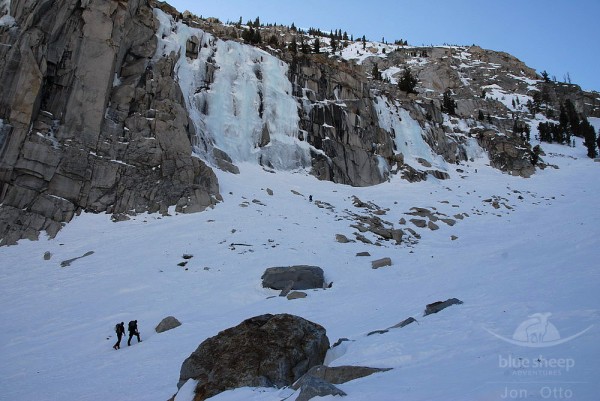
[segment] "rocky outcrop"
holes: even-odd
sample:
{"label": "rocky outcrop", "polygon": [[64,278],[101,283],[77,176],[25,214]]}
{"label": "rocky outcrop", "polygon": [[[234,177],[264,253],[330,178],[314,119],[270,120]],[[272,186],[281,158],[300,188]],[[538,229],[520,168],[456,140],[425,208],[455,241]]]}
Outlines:
{"label": "rocky outcrop", "polygon": [[296,382],[290,387],[295,390],[301,390],[296,401],[307,401],[316,397],[323,397],[329,395],[338,395],[343,396],[347,395],[346,393],[335,386],[335,384],[341,384],[377,373],[389,371],[392,368],[375,368],[360,366],[343,366],[331,367],[320,365],[312,368]]}
{"label": "rocky outcrop", "polygon": [[21,238],[37,238],[39,231],[45,230],[51,237],[80,210],[111,213],[166,212],[171,205],[181,212],[199,211],[216,203],[219,198],[218,182],[211,169],[192,155],[190,126],[180,90],[173,77],[174,55],[152,61],[156,47],[156,23],[150,6],[146,0],[120,1],[115,0],[65,1],[58,5],[49,0],[14,0],[9,4],[16,23],[13,27],[0,27],[0,38],[5,45],[0,47],[0,115],[3,124],[0,139],[0,244],[11,244]]}
{"label": "rocky outcrop", "polygon": [[290,79],[294,86],[294,94],[302,105],[301,110],[300,130],[306,134],[306,139],[318,152],[313,152],[313,174],[320,179],[356,186],[366,186],[381,183],[388,177],[380,169],[380,158],[387,160],[393,156],[393,144],[389,135],[379,127],[377,115],[374,108],[370,82],[361,70],[346,62],[340,64],[324,55],[300,55],[290,58]]}
{"label": "rocky outcrop", "polygon": [[[366,50],[371,56],[350,61],[328,51],[318,53],[291,51],[290,41],[313,42],[299,31],[275,25],[259,28],[271,43],[259,50],[241,45],[242,27],[179,12],[164,2],[149,0],[65,0],[15,0],[8,2],[10,17],[0,28],[0,182],[0,245],[14,243],[21,238],[36,238],[41,230],[52,236],[79,211],[112,213],[116,222],[138,212],[198,212],[220,201],[218,181],[209,165],[237,174],[240,154],[270,168],[309,168],[320,179],[356,186],[380,184],[395,174],[411,182],[450,178],[443,163],[457,163],[480,155],[478,144],[489,153],[492,167],[526,178],[534,173],[528,142],[515,135],[512,128],[538,122],[526,103],[541,96],[546,114],[558,115],[559,106],[569,99],[581,115],[600,116],[600,97],[574,85],[542,80],[533,69],[506,53],[485,50],[476,46],[408,47],[379,44]],[[225,150],[218,147],[236,140],[224,139],[220,116],[229,100],[211,95],[230,92],[227,85],[215,89],[219,75],[225,84],[254,82],[243,110],[250,112],[226,133],[234,139],[250,119],[259,124],[250,128],[252,139]],[[418,81],[414,94],[400,90],[395,83],[408,66]],[[380,228],[375,221],[373,234],[400,242],[403,232]],[[443,93],[449,93],[456,106],[452,112],[443,105]],[[375,65],[387,74],[382,81],[370,74]],[[238,118],[237,98],[231,101],[231,119]],[[188,35],[177,49],[177,35]],[[357,44],[345,40],[343,46]],[[269,82],[279,83],[270,89]]]}
{"label": "rocky outcrop", "polygon": [[[310,376],[320,379],[333,384],[342,384],[353,380],[371,375],[375,373],[384,372],[391,370],[391,368],[376,368],[361,366],[351,366],[347,365],[341,366],[331,367],[320,365],[311,368],[305,375],[305,377]],[[295,383],[291,388],[296,389],[300,387],[299,383]]]}
{"label": "rocky outcrop", "polygon": [[227,329],[204,341],[200,345],[182,364],[178,386],[180,388],[189,379],[197,380],[194,401],[204,400],[226,390],[247,386],[272,386],[281,387],[291,385],[312,367],[322,364],[329,344],[325,329],[319,325],[299,317],[286,314],[274,315],[268,314],[247,319],[235,327]]}
{"label": "rocky outcrop", "polygon": [[456,298],[452,298],[445,301],[438,301],[427,305],[425,310],[424,312],[424,316],[426,316],[430,314],[437,313],[442,310],[450,306],[463,304],[464,303],[460,300]]}
{"label": "rocky outcrop", "polygon": [[360,214],[347,211],[348,215],[355,221],[351,226],[359,231],[354,233],[357,240],[367,243],[371,242],[362,234],[369,232],[377,237],[379,241],[392,241],[398,245],[402,243],[405,233],[400,229],[395,228],[393,224],[384,220],[380,217],[386,214],[389,209],[383,209],[371,202],[363,202],[357,197],[353,195],[353,203],[357,208],[361,208],[367,214]]}
{"label": "rocky outcrop", "polygon": [[530,145],[518,137],[514,136],[500,135],[496,132],[492,130],[486,131],[473,131],[472,133],[477,139],[480,146],[488,152],[490,160],[492,166],[513,175],[528,178],[535,172],[535,168],[531,161],[531,149]]}

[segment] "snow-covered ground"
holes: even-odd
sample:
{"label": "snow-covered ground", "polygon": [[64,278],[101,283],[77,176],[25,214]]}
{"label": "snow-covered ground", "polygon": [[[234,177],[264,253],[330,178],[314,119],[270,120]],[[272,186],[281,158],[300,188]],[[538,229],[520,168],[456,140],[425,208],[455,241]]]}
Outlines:
{"label": "snow-covered ground", "polygon": [[[485,159],[448,168],[452,179],[409,184],[395,177],[390,182],[367,188],[353,188],[316,180],[303,172],[266,172],[254,165],[241,165],[241,175],[218,172],[224,202],[205,212],[191,215],[140,215],[127,222],[113,223],[107,214],[78,216],[52,240],[22,241],[16,246],[0,248],[0,322],[0,399],[13,401],[46,400],[166,400],[175,392],[181,363],[203,340],[256,314],[285,312],[298,315],[325,326],[331,343],[342,337],[350,339],[327,356],[330,366],[351,364],[394,369],[340,385],[350,400],[498,400],[506,398],[596,400],[600,390],[599,373],[600,298],[599,164],[587,158],[582,143],[575,148],[544,144],[545,160],[561,168],[542,170],[529,179],[515,178],[485,166]],[[351,203],[353,195],[387,210],[381,218],[401,228],[399,221],[411,207],[429,207],[447,215],[468,214],[452,227],[440,222],[438,231],[415,228],[423,237],[414,245],[383,242],[381,246],[335,242],[336,233],[354,238],[349,212],[365,214]],[[308,297],[291,301],[261,287],[260,277],[267,267],[310,263],[323,267],[331,289],[308,291]],[[551,312],[546,329],[554,334],[533,348],[531,343],[512,344],[524,333],[518,328],[534,314]],[[243,388],[217,395],[214,400],[281,400],[293,393],[288,389]],[[115,323],[138,319],[143,342],[113,350]],[[465,303],[423,318],[425,304],[454,297]],[[158,335],[153,328],[168,314],[179,318],[183,326]],[[411,316],[419,321],[403,328],[369,336],[368,332],[389,327]],[[390,256],[393,266],[372,270],[371,260]],[[61,268],[61,262],[90,253],[94,252]],[[185,254],[193,255],[185,267],[178,266]],[[327,202],[333,207],[320,209],[317,201]],[[369,251],[372,257],[356,257],[361,251]],[[589,328],[577,338],[560,342]],[[498,201],[499,209],[494,208],[490,198]]]}
{"label": "snow-covered ground", "polygon": [[[391,52],[401,47],[400,46],[371,41],[366,41],[364,45],[362,41],[359,40],[355,41],[349,41],[347,46],[337,53],[343,58],[347,60],[355,60],[358,64],[362,64],[363,61],[369,57],[375,56],[385,58]],[[405,46],[402,48],[409,48],[409,46]]]}

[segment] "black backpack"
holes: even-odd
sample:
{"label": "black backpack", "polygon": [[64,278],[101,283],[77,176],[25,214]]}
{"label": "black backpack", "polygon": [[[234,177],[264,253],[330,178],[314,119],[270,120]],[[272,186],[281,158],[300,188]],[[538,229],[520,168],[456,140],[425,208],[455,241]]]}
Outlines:
{"label": "black backpack", "polygon": [[137,325],[136,321],[130,321],[128,325],[128,330],[131,332],[136,332],[137,330]]}

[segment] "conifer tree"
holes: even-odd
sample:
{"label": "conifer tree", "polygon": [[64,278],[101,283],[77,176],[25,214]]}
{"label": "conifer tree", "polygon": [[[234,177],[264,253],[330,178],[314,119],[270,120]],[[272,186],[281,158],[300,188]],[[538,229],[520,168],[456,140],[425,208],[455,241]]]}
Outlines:
{"label": "conifer tree", "polygon": [[260,33],[260,29],[255,29],[254,34],[252,39],[252,43],[256,44],[260,44],[262,42],[262,38]]}
{"label": "conifer tree", "polygon": [[307,43],[304,39],[304,37],[301,37],[301,43],[300,47],[301,51],[303,54],[307,54],[310,53],[310,49],[308,44]]}
{"label": "conifer tree", "polygon": [[530,111],[530,113],[534,115],[538,113],[540,111],[542,100],[542,96],[540,92],[537,91],[533,93],[532,98],[533,100],[528,102],[528,107]]}
{"label": "conifer tree", "polygon": [[538,124],[538,128],[539,140],[542,141],[547,142],[551,142],[551,138],[548,134],[548,129],[546,123],[540,123]]}
{"label": "conifer tree", "polygon": [[289,45],[288,46],[289,51],[293,53],[293,54],[297,54],[297,44],[296,37],[293,37]]}
{"label": "conifer tree", "polygon": [[277,38],[275,35],[271,35],[268,42],[270,46],[274,48],[278,48],[279,47],[279,43]]}
{"label": "conifer tree", "polygon": [[451,92],[449,88],[444,92],[443,97],[442,106],[442,110],[451,115],[455,115],[456,102],[454,100],[451,96]]}
{"label": "conifer tree", "polygon": [[313,50],[315,54],[319,54],[320,52],[320,41],[318,37],[316,37],[314,42],[313,45]]}
{"label": "conifer tree", "polygon": [[542,73],[542,76],[545,82],[549,82],[550,80],[549,81],[549,76],[548,72],[544,70]]}
{"label": "conifer tree", "polygon": [[531,154],[531,162],[533,166],[536,166],[538,162],[540,153],[541,153],[541,147],[538,145],[537,145],[533,147]]}
{"label": "conifer tree", "polygon": [[581,122],[580,131],[584,138],[584,144],[587,149],[587,153],[588,157],[593,158],[597,157],[598,154],[596,150],[596,145],[597,139],[595,130],[585,117]]}
{"label": "conifer tree", "polygon": [[416,93],[415,88],[418,81],[417,78],[412,75],[410,68],[407,67],[404,71],[402,76],[398,84],[399,89],[408,93]]}
{"label": "conifer tree", "polygon": [[252,42],[254,35],[254,30],[251,25],[249,28],[250,29],[244,29],[242,33],[242,39],[247,43],[252,43]]}
{"label": "conifer tree", "polygon": [[566,112],[566,108],[562,105],[560,105],[559,124],[564,130],[568,129],[569,121],[569,120],[568,116]]}
{"label": "conifer tree", "polygon": [[564,107],[568,118],[568,122],[572,133],[577,136],[584,136],[580,131],[580,119],[574,105],[570,99],[566,99]]}
{"label": "conifer tree", "polygon": [[377,64],[375,63],[373,66],[372,71],[372,75],[373,79],[378,80],[382,80],[382,76]]}

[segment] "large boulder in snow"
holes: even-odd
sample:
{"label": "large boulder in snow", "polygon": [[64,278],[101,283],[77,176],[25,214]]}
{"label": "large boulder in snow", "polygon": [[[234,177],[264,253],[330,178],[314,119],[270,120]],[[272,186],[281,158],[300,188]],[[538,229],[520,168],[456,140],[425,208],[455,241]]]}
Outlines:
{"label": "large boulder in snow", "polygon": [[267,314],[248,319],[236,326],[225,330],[206,340],[183,362],[180,373],[179,388],[189,379],[197,380],[195,401],[204,400],[226,390],[247,386],[272,386],[281,387],[291,385],[312,367],[322,364],[329,345],[325,329],[321,326],[297,316],[286,314],[271,315]]}
{"label": "large boulder in snow", "polygon": [[165,318],[156,326],[155,330],[157,333],[161,333],[175,328],[181,325],[181,324],[178,319],[172,316],[169,316]]}
{"label": "large boulder in snow", "polygon": [[320,288],[324,288],[324,271],[318,266],[298,265],[297,266],[277,267],[267,268],[261,278],[263,287],[279,290],[302,290]]}

